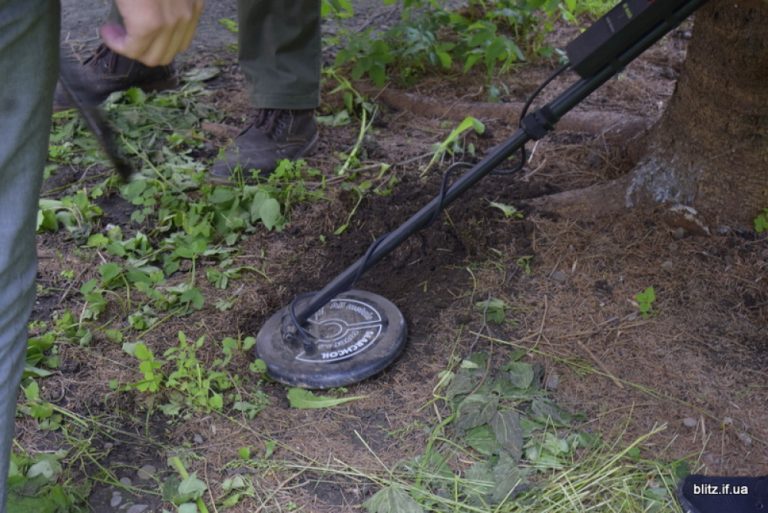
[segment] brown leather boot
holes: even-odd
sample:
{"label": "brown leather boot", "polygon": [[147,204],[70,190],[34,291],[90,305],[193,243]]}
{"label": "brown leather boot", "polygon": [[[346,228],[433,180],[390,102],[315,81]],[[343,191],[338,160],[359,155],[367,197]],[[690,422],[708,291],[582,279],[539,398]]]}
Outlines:
{"label": "brown leather boot", "polygon": [[[101,103],[113,92],[127,89],[131,87],[139,87],[146,91],[156,91],[174,88],[179,84],[171,66],[148,67],[139,62],[117,54],[102,44],[97,49],[94,54],[81,63],[72,56],[62,57],[60,66],[71,66],[79,68],[77,72],[78,79],[76,85],[80,91],[80,97],[86,104],[97,105]],[[61,110],[74,107],[69,97],[58,83],[54,98],[54,110]]]}
{"label": "brown leather boot", "polygon": [[294,160],[306,155],[312,151],[318,140],[318,132],[313,110],[262,109],[257,112],[254,122],[243,131],[227,149],[223,159],[215,163],[207,175],[207,180],[214,183],[229,184],[233,182],[232,172],[239,167],[242,173],[242,178],[247,181],[251,176],[251,170],[257,170],[262,174],[268,174],[275,170],[278,162],[283,159]]}

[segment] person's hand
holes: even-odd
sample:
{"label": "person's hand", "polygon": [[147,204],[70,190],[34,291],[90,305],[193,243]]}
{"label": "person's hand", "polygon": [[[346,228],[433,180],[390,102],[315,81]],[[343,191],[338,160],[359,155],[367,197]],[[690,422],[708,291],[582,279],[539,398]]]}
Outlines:
{"label": "person's hand", "polygon": [[109,22],[101,27],[100,34],[105,44],[115,52],[150,66],[166,65],[172,61],[175,55],[186,49],[190,44],[203,8],[203,0],[115,0],[115,4],[122,17],[123,25],[115,22]]}

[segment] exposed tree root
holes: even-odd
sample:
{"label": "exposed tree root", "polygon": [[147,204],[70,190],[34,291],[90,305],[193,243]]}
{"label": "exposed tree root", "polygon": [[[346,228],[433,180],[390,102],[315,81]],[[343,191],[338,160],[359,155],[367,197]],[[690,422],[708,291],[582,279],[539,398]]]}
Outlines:
{"label": "exposed tree root", "polygon": [[[520,102],[506,103],[465,102],[461,101],[446,102],[391,88],[380,89],[364,84],[356,84],[359,90],[396,110],[409,112],[417,116],[448,119],[459,121],[469,116],[475,117],[483,121],[505,121],[515,126],[524,104]],[[628,139],[636,136],[657,120],[621,113],[590,111],[571,111],[558,124],[558,129],[567,131],[600,134],[609,139]]]}
{"label": "exposed tree root", "polygon": [[631,174],[610,181],[579,189],[566,191],[532,199],[525,202],[526,206],[542,213],[553,213],[571,219],[594,219],[619,213],[627,209],[625,194],[630,181]]}

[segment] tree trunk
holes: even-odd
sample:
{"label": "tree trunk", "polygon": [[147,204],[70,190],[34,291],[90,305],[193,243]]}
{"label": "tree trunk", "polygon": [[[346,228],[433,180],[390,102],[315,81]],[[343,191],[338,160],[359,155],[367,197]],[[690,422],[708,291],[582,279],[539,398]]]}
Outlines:
{"label": "tree trunk", "polygon": [[768,206],[768,4],[763,0],[712,0],[697,13],[694,31],[683,70],[665,112],[651,136],[647,153],[633,172],[626,194],[627,207],[647,202],[680,204],[694,207],[706,223],[713,227],[749,225],[757,213]]}
{"label": "tree trunk", "polygon": [[[747,227],[761,210],[768,207],[768,1],[758,0],[711,0],[696,15],[694,31],[682,72],[663,115],[649,135],[647,149],[632,172],[616,181],[577,191],[569,191],[533,201],[532,206],[563,213],[568,216],[575,212],[600,216],[622,208],[659,204],[693,207],[697,213],[696,221],[705,231],[726,227]],[[687,213],[687,209],[675,208],[677,212]]]}

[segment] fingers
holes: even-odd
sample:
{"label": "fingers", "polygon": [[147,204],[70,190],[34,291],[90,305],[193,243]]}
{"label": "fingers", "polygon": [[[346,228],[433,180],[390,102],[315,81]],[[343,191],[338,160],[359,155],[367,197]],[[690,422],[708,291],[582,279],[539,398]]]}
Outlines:
{"label": "fingers", "polygon": [[141,62],[149,66],[155,66],[169,64],[177,54],[189,47],[203,8],[203,0],[116,0],[116,4],[123,18],[124,28],[114,24],[106,24],[101,29],[101,35],[106,45],[116,52]]}
{"label": "fingers", "polygon": [[193,7],[194,17],[194,23],[188,24],[188,26],[184,37],[182,40],[181,52],[185,50],[190,46],[194,36],[199,20],[202,15],[204,6],[204,0],[196,0]]}

